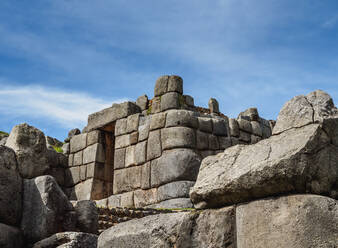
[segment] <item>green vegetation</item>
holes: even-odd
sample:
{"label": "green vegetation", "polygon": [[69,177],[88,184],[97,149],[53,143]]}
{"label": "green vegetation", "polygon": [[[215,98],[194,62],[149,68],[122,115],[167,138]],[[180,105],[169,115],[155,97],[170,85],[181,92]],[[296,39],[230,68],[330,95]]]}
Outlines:
{"label": "green vegetation", "polygon": [[62,147],[54,146],[53,145],[54,150],[59,153],[63,153],[63,151]]}
{"label": "green vegetation", "polygon": [[6,132],[2,131],[0,131],[0,136],[7,137],[5,136],[9,136],[10,135]]}
{"label": "green vegetation", "polygon": [[152,110],[152,106],[149,106],[148,110],[147,108],[147,115],[150,115]]}

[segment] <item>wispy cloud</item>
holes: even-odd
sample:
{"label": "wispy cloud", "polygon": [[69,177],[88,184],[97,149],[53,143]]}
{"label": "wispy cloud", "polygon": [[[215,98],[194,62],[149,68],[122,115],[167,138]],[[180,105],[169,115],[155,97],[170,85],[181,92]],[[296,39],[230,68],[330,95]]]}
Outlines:
{"label": "wispy cloud", "polygon": [[[59,123],[64,128],[82,127],[86,125],[88,115],[102,109],[110,106],[114,102],[109,102],[105,100],[95,98],[85,93],[66,91],[54,88],[47,88],[39,85],[35,85],[12,87],[5,86],[0,84],[0,116],[39,118]],[[125,101],[127,99],[116,99],[114,103]]]}
{"label": "wispy cloud", "polygon": [[335,26],[338,22],[338,15],[335,15],[331,17],[326,20],[322,25],[322,27],[327,28],[331,28]]}

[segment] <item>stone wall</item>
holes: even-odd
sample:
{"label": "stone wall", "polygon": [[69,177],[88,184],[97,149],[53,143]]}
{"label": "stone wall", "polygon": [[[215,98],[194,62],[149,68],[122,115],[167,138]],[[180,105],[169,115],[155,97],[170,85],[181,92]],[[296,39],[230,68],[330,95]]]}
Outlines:
{"label": "stone wall", "polygon": [[164,208],[193,207],[189,197],[189,190],[194,185],[202,159],[208,156],[216,154],[231,146],[238,144],[252,144],[270,136],[272,123],[259,117],[257,109],[253,108],[241,113],[237,119],[231,119],[219,112],[218,102],[214,99],[209,100],[209,109],[194,106],[194,101],[191,96],[183,95],[183,80],[177,76],[162,76],[157,80],[154,92],[155,97],[150,101],[145,95],[138,98],[136,103],[129,102],[118,104],[89,116],[88,123],[84,133],[74,136],[70,141],[69,167],[66,172],[67,186],[71,199],[105,199],[106,205],[110,207],[143,207]]}

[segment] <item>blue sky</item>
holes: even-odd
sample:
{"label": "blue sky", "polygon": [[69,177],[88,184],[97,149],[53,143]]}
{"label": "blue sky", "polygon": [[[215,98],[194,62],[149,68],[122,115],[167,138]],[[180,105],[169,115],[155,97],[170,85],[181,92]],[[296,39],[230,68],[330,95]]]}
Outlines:
{"label": "blue sky", "polygon": [[207,1],[189,0],[145,1],[100,0],[96,1],[82,0],[19,0],[0,0],[0,130],[9,131],[16,124],[26,122],[39,128],[49,135],[63,140],[70,128],[85,126],[88,114],[120,101],[133,100],[144,93],[153,98],[153,87],[158,76],[165,74],[178,74],[184,79],[184,92],[195,97],[195,104],[206,107],[210,96],[218,99],[222,113],[235,118],[238,113],[252,106],[258,107],[261,117],[275,119],[282,105],[293,96],[308,93],[316,89],[322,89],[330,93],[334,100],[338,98],[338,1],[290,0],[222,0]]}

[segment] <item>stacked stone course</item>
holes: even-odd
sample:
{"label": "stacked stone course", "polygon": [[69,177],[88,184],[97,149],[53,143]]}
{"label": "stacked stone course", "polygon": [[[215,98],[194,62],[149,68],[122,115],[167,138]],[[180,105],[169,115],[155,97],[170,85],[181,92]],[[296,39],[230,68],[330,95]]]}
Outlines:
{"label": "stacked stone course", "polygon": [[271,135],[271,123],[259,117],[257,110],[253,108],[243,113],[236,119],[230,119],[219,111],[218,102],[214,99],[209,100],[209,110],[194,106],[194,101],[191,96],[183,95],[183,80],[178,76],[162,76],[156,82],[153,99],[149,100],[146,95],[139,97],[135,103],[131,102],[115,104],[111,107],[90,115],[84,133],[73,136],[70,141],[69,167],[66,171],[66,178],[69,195],[71,199],[91,199],[98,200],[106,206],[113,207],[167,207],[193,207],[189,197],[189,190],[194,185],[202,159],[208,156],[216,154],[233,145],[240,144],[252,144]]}

